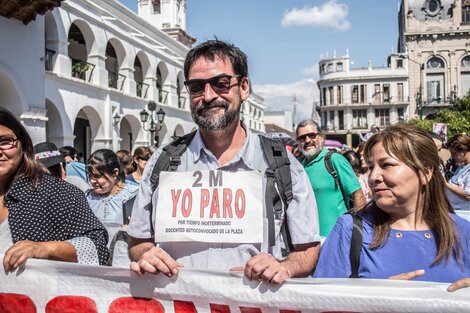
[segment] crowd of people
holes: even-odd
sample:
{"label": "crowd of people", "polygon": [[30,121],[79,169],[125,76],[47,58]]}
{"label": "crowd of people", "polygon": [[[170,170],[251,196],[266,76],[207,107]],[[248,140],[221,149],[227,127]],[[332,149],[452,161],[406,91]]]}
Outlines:
{"label": "crowd of people", "polygon": [[[72,147],[57,148],[53,143],[45,142],[34,146],[25,128],[10,112],[0,107],[0,254],[4,254],[3,263],[5,272],[15,270],[31,257],[96,265],[113,265],[113,242],[118,233],[126,232],[127,264],[133,272],[174,276],[184,267],[225,271],[242,270],[248,279],[280,284],[290,278],[301,277],[409,279],[450,283],[449,292],[470,285],[470,223],[455,213],[459,210],[470,210],[470,136],[458,133],[445,143],[452,157],[450,162],[443,162],[432,136],[418,127],[402,123],[375,130],[356,149],[333,151],[324,146],[325,136],[319,124],[312,120],[299,122],[294,138],[297,148],[291,153],[284,148],[276,150],[276,139],[267,140],[249,130],[240,119],[241,104],[251,94],[247,56],[235,46],[219,40],[209,40],[190,50],[184,64],[185,85],[190,96],[191,112],[197,131],[155,151],[148,147],[137,147],[134,151],[101,149],[94,152],[82,163],[78,151]],[[176,171],[182,174],[209,171],[228,171],[241,181],[245,172],[261,173],[254,182],[264,187],[259,205],[263,217],[244,226],[255,229],[261,239],[257,242],[212,242],[209,234],[205,241],[161,240],[154,230],[163,226],[155,223],[162,210],[160,198],[166,187],[159,184],[160,177]],[[270,151],[277,151],[278,167],[272,168]],[[132,201],[132,214],[123,213],[123,204]]]}

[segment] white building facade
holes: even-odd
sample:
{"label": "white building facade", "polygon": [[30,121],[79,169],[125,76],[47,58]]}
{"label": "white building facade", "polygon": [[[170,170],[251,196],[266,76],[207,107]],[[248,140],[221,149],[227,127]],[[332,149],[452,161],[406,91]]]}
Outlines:
{"label": "white building facade", "polygon": [[374,68],[370,62],[367,68],[352,68],[348,52],[345,56],[329,58],[320,60],[319,64],[320,78],[317,83],[320,91],[320,105],[316,106],[316,110],[321,119],[321,125],[330,139],[336,139],[346,142],[346,137],[348,133],[353,135],[354,144],[358,143],[358,134],[366,133],[372,125],[383,127],[399,121],[408,119],[410,115],[408,93],[408,61],[403,55],[393,54],[388,58],[388,67]]}
{"label": "white building facade", "polygon": [[409,56],[410,80],[410,109],[414,116],[426,117],[437,112],[442,109],[451,107],[454,100],[467,94],[470,88],[470,0],[402,0],[399,15],[399,32],[398,51],[405,53]]}
{"label": "white building facade", "polygon": [[[0,105],[7,108],[20,118],[35,142],[52,141],[58,146],[73,145],[86,156],[100,148],[133,150],[137,146],[150,144],[153,140],[147,124],[143,125],[140,120],[140,113],[145,108],[148,112],[148,103],[152,101],[166,113],[162,129],[155,134],[158,143],[168,143],[171,138],[191,131],[197,127],[192,120],[189,108],[189,98],[184,86],[183,63],[190,46],[195,40],[186,33],[186,0],[153,1],[155,0],[139,0],[139,16],[117,1],[111,0],[66,0],[58,7],[26,25],[17,20],[0,17],[0,37],[5,44],[0,46]],[[244,111],[257,113],[246,117],[250,127],[257,131],[263,131],[262,116],[264,108],[261,99],[253,94],[244,105]]]}

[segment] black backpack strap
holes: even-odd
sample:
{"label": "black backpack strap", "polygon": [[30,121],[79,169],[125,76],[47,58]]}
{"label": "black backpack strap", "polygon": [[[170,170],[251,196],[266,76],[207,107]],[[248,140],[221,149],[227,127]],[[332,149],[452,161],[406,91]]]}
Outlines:
{"label": "black backpack strap", "polygon": [[114,253],[115,247],[118,241],[125,241],[127,244],[129,241],[129,237],[126,231],[123,230],[119,230],[114,236],[110,244],[109,251],[110,255],[108,259],[107,264],[108,266],[112,266],[113,264]]}
{"label": "black backpack strap", "polygon": [[333,154],[338,152],[333,150],[329,150],[325,156],[324,160],[326,169],[333,178],[335,182],[335,189],[340,188],[343,199],[344,202],[347,209],[348,210],[352,209],[351,208],[349,197],[348,198],[341,183],[340,178],[338,173],[334,167],[331,160]]}
{"label": "black backpack strap", "polygon": [[353,219],[353,225],[351,241],[350,246],[350,254],[349,254],[351,270],[351,274],[349,278],[358,278],[359,263],[360,259],[362,243],[363,233],[362,218],[354,213],[351,215]]}
{"label": "black backpack strap", "polygon": [[262,149],[268,165],[265,173],[267,180],[265,194],[265,200],[268,223],[268,239],[270,248],[275,245],[275,230],[274,219],[280,219],[282,215],[284,218],[281,229],[282,236],[285,242],[285,247],[288,253],[294,249],[290,239],[287,222],[287,216],[286,212],[288,205],[293,200],[292,186],[292,182],[290,170],[290,163],[285,146],[278,140],[274,140],[261,135],[259,137]]}
{"label": "black backpack strap", "polygon": [[[163,147],[162,151],[155,164],[150,178],[152,193],[155,191],[159,183],[159,179],[161,171],[176,171],[178,167],[181,163],[181,157],[194,137],[197,131],[192,132],[177,138],[164,147]],[[150,212],[150,224],[152,236],[154,234],[154,230],[152,218],[152,213],[153,209],[152,200],[147,206]]]}

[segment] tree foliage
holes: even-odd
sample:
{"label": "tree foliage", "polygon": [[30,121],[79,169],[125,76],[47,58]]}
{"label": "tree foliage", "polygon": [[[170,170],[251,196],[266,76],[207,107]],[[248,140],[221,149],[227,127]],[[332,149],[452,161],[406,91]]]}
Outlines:
{"label": "tree foliage", "polygon": [[448,128],[448,137],[452,136],[459,133],[470,133],[470,90],[465,97],[459,98],[455,100],[451,109],[446,109],[439,111],[434,119],[426,119],[422,120],[418,119],[413,119],[408,122],[411,124],[416,125],[425,129],[432,132],[432,125],[435,123],[446,123]]}

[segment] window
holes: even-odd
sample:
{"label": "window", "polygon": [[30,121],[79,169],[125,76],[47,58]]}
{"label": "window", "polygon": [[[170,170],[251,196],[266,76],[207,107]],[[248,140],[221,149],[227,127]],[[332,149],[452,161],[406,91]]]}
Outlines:
{"label": "window", "polygon": [[368,128],[367,121],[367,110],[354,110],[352,111],[353,115],[353,123],[352,127],[355,128]]}
{"label": "window", "polygon": [[402,121],[406,120],[404,118],[404,108],[397,108],[397,111],[398,121]]}
{"label": "window", "polygon": [[444,63],[441,58],[436,57],[432,57],[427,63],[427,69],[439,69],[444,68]]}
{"label": "window", "polygon": [[444,97],[444,74],[428,74],[427,77],[427,99],[428,103],[440,103]]}
{"label": "window", "polygon": [[153,10],[154,14],[160,14],[161,12],[161,0],[152,0]]}
{"label": "window", "polygon": [[387,103],[390,102],[390,85],[388,84],[383,84],[383,101]]}
{"label": "window", "polygon": [[325,106],[327,104],[326,99],[326,89],[325,87],[321,89],[323,90],[322,94],[322,105]]}
{"label": "window", "polygon": [[385,126],[389,125],[390,122],[389,109],[376,109],[375,112],[375,124],[378,126]]}
{"label": "window", "polygon": [[463,0],[462,3],[462,23],[470,23],[470,1],[466,0]]}
{"label": "window", "polygon": [[328,88],[329,104],[332,105],[334,104],[334,93],[333,86],[331,86],[329,87]]}
{"label": "window", "polygon": [[461,75],[460,96],[462,97],[466,95],[470,89],[470,54],[462,59],[461,65],[462,69]]}
{"label": "window", "polygon": [[397,83],[397,102],[404,102],[403,91],[403,83]]}
{"label": "window", "polygon": [[344,112],[343,110],[339,110],[338,113],[339,129],[342,130],[344,129]]}
{"label": "window", "polygon": [[334,111],[330,111],[328,112],[329,116],[328,130],[330,130],[334,129]]}
{"label": "window", "polygon": [[330,62],[327,66],[327,71],[328,73],[333,72],[333,64],[331,63]]}
{"label": "window", "polygon": [[360,86],[360,103],[365,103],[367,98],[366,94],[367,88],[366,88],[367,86],[363,84],[361,85]]}
{"label": "window", "polygon": [[403,68],[403,60],[401,59],[397,59],[396,62],[396,68]]}
{"label": "window", "polygon": [[380,103],[381,88],[380,84],[375,84],[374,87],[374,92],[372,96],[373,100],[373,103]]}
{"label": "window", "polygon": [[338,104],[342,104],[343,103],[342,99],[343,95],[342,96],[343,92],[343,86],[337,86],[337,102]]}
{"label": "window", "polygon": [[343,71],[343,64],[342,62],[338,62],[336,65],[336,70],[339,71]]}
{"label": "window", "polygon": [[327,119],[328,121],[327,116],[327,112],[325,112],[327,111],[323,112],[322,124],[323,126],[327,124]]}
{"label": "window", "polygon": [[322,64],[320,67],[320,74],[323,74],[325,71],[325,64]]}
{"label": "window", "polygon": [[358,85],[353,85],[351,91],[351,95],[352,103],[358,103]]}

